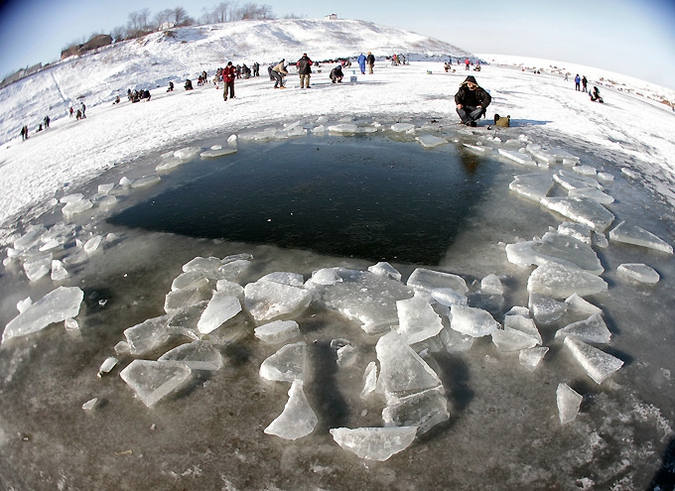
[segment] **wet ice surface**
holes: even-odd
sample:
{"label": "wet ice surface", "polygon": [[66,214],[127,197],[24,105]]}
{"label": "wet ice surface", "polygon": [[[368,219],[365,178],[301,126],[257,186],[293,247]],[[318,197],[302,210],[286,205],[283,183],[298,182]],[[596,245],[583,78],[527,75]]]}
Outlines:
{"label": "wet ice surface", "polygon": [[[497,166],[499,142],[485,139],[485,129],[454,134],[390,124],[393,139],[418,149],[438,140],[415,137],[431,133],[450,142],[424,151],[445,159],[463,143],[481,149],[481,158],[461,154],[479,173],[488,168],[494,174],[466,211],[461,226],[438,260],[414,263],[324,255],[304,250],[125,228],[102,220],[120,207],[128,209],[182,184],[167,173],[160,182],[151,177],[159,163],[179,158],[182,169],[213,142],[147,163],[126,180],[112,173],[63,203],[68,219],[58,210],[44,218],[46,229],[26,234],[12,245],[0,284],[2,325],[16,317],[18,303],[28,312],[59,285],[80,287],[84,294],[79,312],[46,317],[51,326],[3,342],[0,358],[2,476],[17,488],[91,487],[105,490],[114,469],[116,489],[150,488],[158,485],[221,489],[353,489],[353,482],[370,489],[432,488],[440,481],[453,490],[505,486],[516,489],[567,488],[644,489],[658,469],[672,434],[673,408],[672,257],[661,243],[633,228],[613,231],[620,221],[635,225],[672,244],[672,213],[609,163],[579,151],[546,151],[546,141],[526,152],[537,167],[507,157]],[[614,202],[602,205],[617,218],[608,225],[597,207],[578,200],[554,213],[539,202],[542,197],[565,198],[571,189],[592,188],[585,168],[576,180],[569,169],[579,161],[617,177],[601,185]],[[621,273],[621,266],[646,265],[661,275],[658,284],[645,284]],[[365,125],[337,123],[341,133],[357,133]],[[53,280],[53,261],[60,261],[69,274]],[[531,186],[526,194],[509,187],[515,177]],[[233,154],[209,162],[228,167]],[[519,247],[518,260],[509,257],[507,244]],[[238,157],[248,148],[241,142]]]}

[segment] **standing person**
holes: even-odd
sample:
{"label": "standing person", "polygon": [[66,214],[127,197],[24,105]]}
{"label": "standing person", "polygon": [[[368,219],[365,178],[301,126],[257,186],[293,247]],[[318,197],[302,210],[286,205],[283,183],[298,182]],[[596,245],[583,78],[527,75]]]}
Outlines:
{"label": "standing person", "polygon": [[86,106],[83,101],[82,103],[81,101],[81,118],[84,119],[86,118]]}
{"label": "standing person", "polygon": [[73,117],[74,110],[72,106],[69,109],[69,117]]}
{"label": "standing person", "polygon": [[45,129],[49,128],[50,123],[50,119],[48,115],[44,117],[44,123]]}
{"label": "standing person", "polygon": [[22,141],[25,141],[28,137],[28,131],[27,126],[23,125],[20,131],[21,138],[22,136]]}
{"label": "standing person", "polygon": [[575,77],[574,79],[575,83],[575,89],[576,91],[580,91],[580,83],[581,79],[578,73]]}
{"label": "standing person", "polygon": [[258,77],[259,75],[259,68],[260,66],[258,62],[254,62],[252,66],[252,76],[254,77]]}
{"label": "standing person", "polygon": [[368,67],[368,72],[369,74],[373,74],[373,69],[375,61],[375,59],[374,55],[370,52],[368,52],[368,54],[366,58],[366,62]]}
{"label": "standing person", "polygon": [[224,101],[227,101],[228,97],[228,89],[229,91],[229,96],[231,99],[235,98],[234,89],[234,84],[236,76],[236,69],[233,65],[231,61],[228,61],[227,65],[222,71],[223,82],[224,86],[223,97]]}
{"label": "standing person", "polygon": [[484,114],[486,109],[491,102],[491,96],[482,88],[477,84],[476,79],[472,76],[468,76],[461,85],[455,96],[456,110],[463,124],[470,126],[477,126],[476,121]]}
{"label": "standing person", "polygon": [[588,82],[586,77],[583,75],[581,80],[583,92],[588,92],[587,85]]}
{"label": "standing person", "polygon": [[465,70],[468,71],[470,70],[470,62],[469,58],[465,58]]}
{"label": "standing person", "polygon": [[297,61],[296,65],[300,79],[300,88],[310,88],[311,67],[313,63],[309,58],[306,53],[303,53],[303,56]]}
{"label": "standing person", "polygon": [[365,74],[365,71],[366,57],[362,52],[357,59],[357,61],[359,65],[360,68],[361,74]]}
{"label": "standing person", "polygon": [[289,73],[286,69],[285,63],[285,59],[283,59],[270,70],[270,74],[273,78],[275,82],[274,88],[277,89],[277,88],[284,89],[285,87],[285,83],[283,79]]}

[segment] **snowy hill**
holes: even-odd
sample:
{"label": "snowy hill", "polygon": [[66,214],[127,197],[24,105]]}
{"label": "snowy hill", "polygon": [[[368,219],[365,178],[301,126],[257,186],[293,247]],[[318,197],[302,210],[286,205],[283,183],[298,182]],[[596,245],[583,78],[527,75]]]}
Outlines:
{"label": "snowy hill", "polygon": [[316,61],[346,57],[356,57],[359,53],[370,51],[379,59],[394,53],[403,53],[417,59],[445,55],[460,57],[471,56],[468,52],[447,43],[404,30],[356,20],[304,20],[246,21],[175,29],[151,34],[142,38],[110,46],[90,55],[63,60],[36,74],[0,90],[0,142],[5,142],[18,136],[21,126],[28,124],[31,132],[46,115],[53,119],[65,116],[69,107],[83,100],[88,107],[112,101],[116,95],[124,96],[128,88],[153,88],[166,85],[169,81],[180,82],[188,78],[195,78],[204,70],[211,75],[230,60],[237,64],[251,64],[256,61],[264,66],[282,59],[297,60],[305,51]]}

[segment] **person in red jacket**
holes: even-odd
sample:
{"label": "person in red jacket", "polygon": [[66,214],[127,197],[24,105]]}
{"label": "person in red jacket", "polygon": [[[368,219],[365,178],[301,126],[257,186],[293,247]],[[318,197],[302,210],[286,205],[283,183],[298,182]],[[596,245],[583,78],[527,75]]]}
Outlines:
{"label": "person in red jacket", "polygon": [[228,89],[230,99],[235,98],[234,89],[234,84],[236,76],[236,69],[233,65],[231,61],[229,61],[226,67],[222,70],[222,74],[224,87],[223,97],[226,102],[228,98]]}

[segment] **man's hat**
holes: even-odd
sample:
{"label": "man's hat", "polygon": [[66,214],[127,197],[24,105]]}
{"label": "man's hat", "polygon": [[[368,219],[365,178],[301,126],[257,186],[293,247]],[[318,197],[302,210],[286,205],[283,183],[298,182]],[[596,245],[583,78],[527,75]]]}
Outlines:
{"label": "man's hat", "polygon": [[463,81],[461,85],[465,85],[469,83],[474,83],[472,84],[478,85],[477,81],[476,81],[475,77],[470,75],[471,76],[467,76],[465,80]]}

